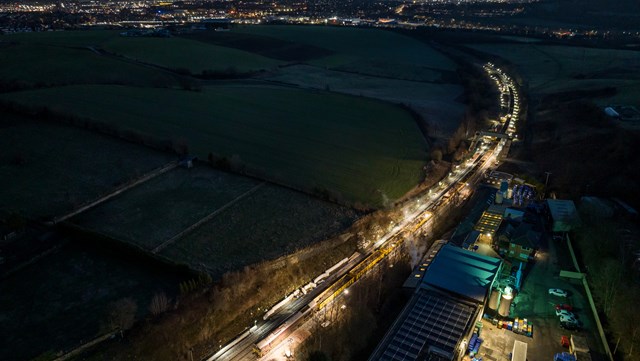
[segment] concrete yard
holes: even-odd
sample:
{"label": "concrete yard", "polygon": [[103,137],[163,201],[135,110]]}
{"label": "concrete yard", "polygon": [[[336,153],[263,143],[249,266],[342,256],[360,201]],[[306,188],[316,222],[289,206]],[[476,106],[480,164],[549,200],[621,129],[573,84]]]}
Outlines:
{"label": "concrete yard", "polygon": [[[551,240],[551,236],[545,233],[534,263],[530,263],[524,277],[521,291],[514,300],[515,306],[512,310],[511,318],[524,318],[532,322],[533,330],[532,337],[521,335],[505,329],[499,329],[488,320],[483,318],[483,326],[480,336],[484,341],[478,356],[484,360],[495,361],[509,361],[515,339],[527,343],[527,360],[553,360],[554,354],[568,350],[560,345],[561,336],[574,334],[584,336],[587,340],[591,349],[592,360],[605,360],[602,344],[597,332],[597,328],[581,283],[577,281],[558,277],[561,270],[575,271],[572,264],[567,247],[564,241],[556,242]],[[583,325],[582,331],[569,331],[561,328],[558,318],[555,314],[555,304],[566,303],[573,305],[575,314]],[[560,288],[566,290],[570,294],[566,298],[548,295],[548,288]]]}

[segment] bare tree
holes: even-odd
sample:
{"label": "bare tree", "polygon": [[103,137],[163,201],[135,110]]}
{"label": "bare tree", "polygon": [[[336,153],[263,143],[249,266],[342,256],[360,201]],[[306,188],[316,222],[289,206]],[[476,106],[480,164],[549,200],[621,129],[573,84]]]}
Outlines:
{"label": "bare tree", "polygon": [[121,333],[122,338],[122,331],[129,329],[133,324],[135,320],[135,315],[137,311],[137,305],[135,301],[131,298],[124,298],[110,304],[109,309],[109,325],[113,331],[114,330],[119,329]]}
{"label": "bare tree", "polygon": [[164,292],[159,292],[154,295],[149,306],[149,311],[155,316],[156,316],[165,312],[169,309],[169,300]]}

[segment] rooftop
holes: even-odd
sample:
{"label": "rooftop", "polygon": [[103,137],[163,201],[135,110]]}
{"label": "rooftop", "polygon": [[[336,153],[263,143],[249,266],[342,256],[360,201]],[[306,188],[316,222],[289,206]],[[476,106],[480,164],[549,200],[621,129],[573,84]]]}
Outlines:
{"label": "rooftop", "polygon": [[525,222],[521,222],[516,225],[509,223],[500,231],[500,236],[504,235],[510,243],[517,244],[524,247],[531,248],[537,248],[539,244],[540,233],[535,231],[533,225]]}
{"label": "rooftop", "polygon": [[449,360],[453,359],[458,344],[465,333],[476,311],[476,307],[447,296],[433,290],[421,289],[415,294],[398,319],[370,358],[370,360],[398,361],[421,360]]}
{"label": "rooftop", "polygon": [[481,217],[476,224],[474,229],[482,233],[495,233],[498,229],[502,221],[503,216],[501,211],[500,213],[493,212],[490,208],[489,210],[484,211]]}
{"label": "rooftop", "polygon": [[501,260],[497,258],[481,255],[477,253],[446,244],[441,249],[431,263],[426,273],[420,286],[424,288],[433,287],[447,291],[452,294],[482,304],[499,270],[501,264]]}
{"label": "rooftop", "polygon": [[566,231],[570,230],[573,225],[580,222],[580,218],[575,206],[574,202],[570,200],[547,199],[547,205],[549,209],[553,221],[560,225],[553,231]]}
{"label": "rooftop", "polygon": [[[417,272],[405,283],[417,284],[417,288],[411,299],[370,358],[370,360],[401,361],[419,360],[424,361],[440,361],[453,360],[460,342],[470,329],[471,324],[484,301],[493,282],[500,270],[501,259],[480,255],[474,252],[464,250],[443,241],[437,241],[429,250]],[[422,280],[418,285],[414,279]]]}

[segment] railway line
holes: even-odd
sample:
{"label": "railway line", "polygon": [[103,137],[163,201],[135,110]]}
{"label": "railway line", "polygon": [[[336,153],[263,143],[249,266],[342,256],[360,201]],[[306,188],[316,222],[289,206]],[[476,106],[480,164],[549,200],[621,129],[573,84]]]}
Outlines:
{"label": "railway line", "polygon": [[[511,135],[507,137],[495,139],[486,144],[476,138],[472,153],[459,170],[453,171],[446,179],[444,185],[430,191],[428,195],[416,198],[414,202],[407,205],[405,209],[409,214],[398,224],[372,245],[332,268],[316,280],[322,279],[323,283],[318,285],[302,296],[283,303],[277,310],[272,309],[263,322],[256,324],[229,344],[207,359],[207,361],[222,360],[251,360],[267,355],[278,345],[289,338],[292,332],[316,313],[324,309],[344,293],[348,288],[359,280],[402,245],[407,236],[432,226],[434,221],[443,215],[443,211],[458,195],[463,194],[465,190],[479,182],[484,172],[491,166]],[[501,88],[508,84],[507,89],[500,97],[504,102],[504,94],[508,95],[508,105],[506,109],[510,114],[517,113],[518,103],[511,81],[505,73],[499,71],[499,79],[503,81]],[[499,132],[506,135],[512,129],[517,119],[517,115],[507,117],[507,121]],[[494,74],[499,70],[492,65],[484,68],[488,74]]]}

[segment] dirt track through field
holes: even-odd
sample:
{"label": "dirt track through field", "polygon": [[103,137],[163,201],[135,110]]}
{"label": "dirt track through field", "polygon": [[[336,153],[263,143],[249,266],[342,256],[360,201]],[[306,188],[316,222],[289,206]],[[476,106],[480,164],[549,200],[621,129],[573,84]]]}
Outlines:
{"label": "dirt track through field", "polygon": [[266,182],[262,182],[224,205],[205,217],[201,219],[197,222],[156,247],[152,251],[152,253],[157,253],[192,231],[194,230],[203,224],[209,221],[222,212],[236,203],[257,191],[266,184]]}

